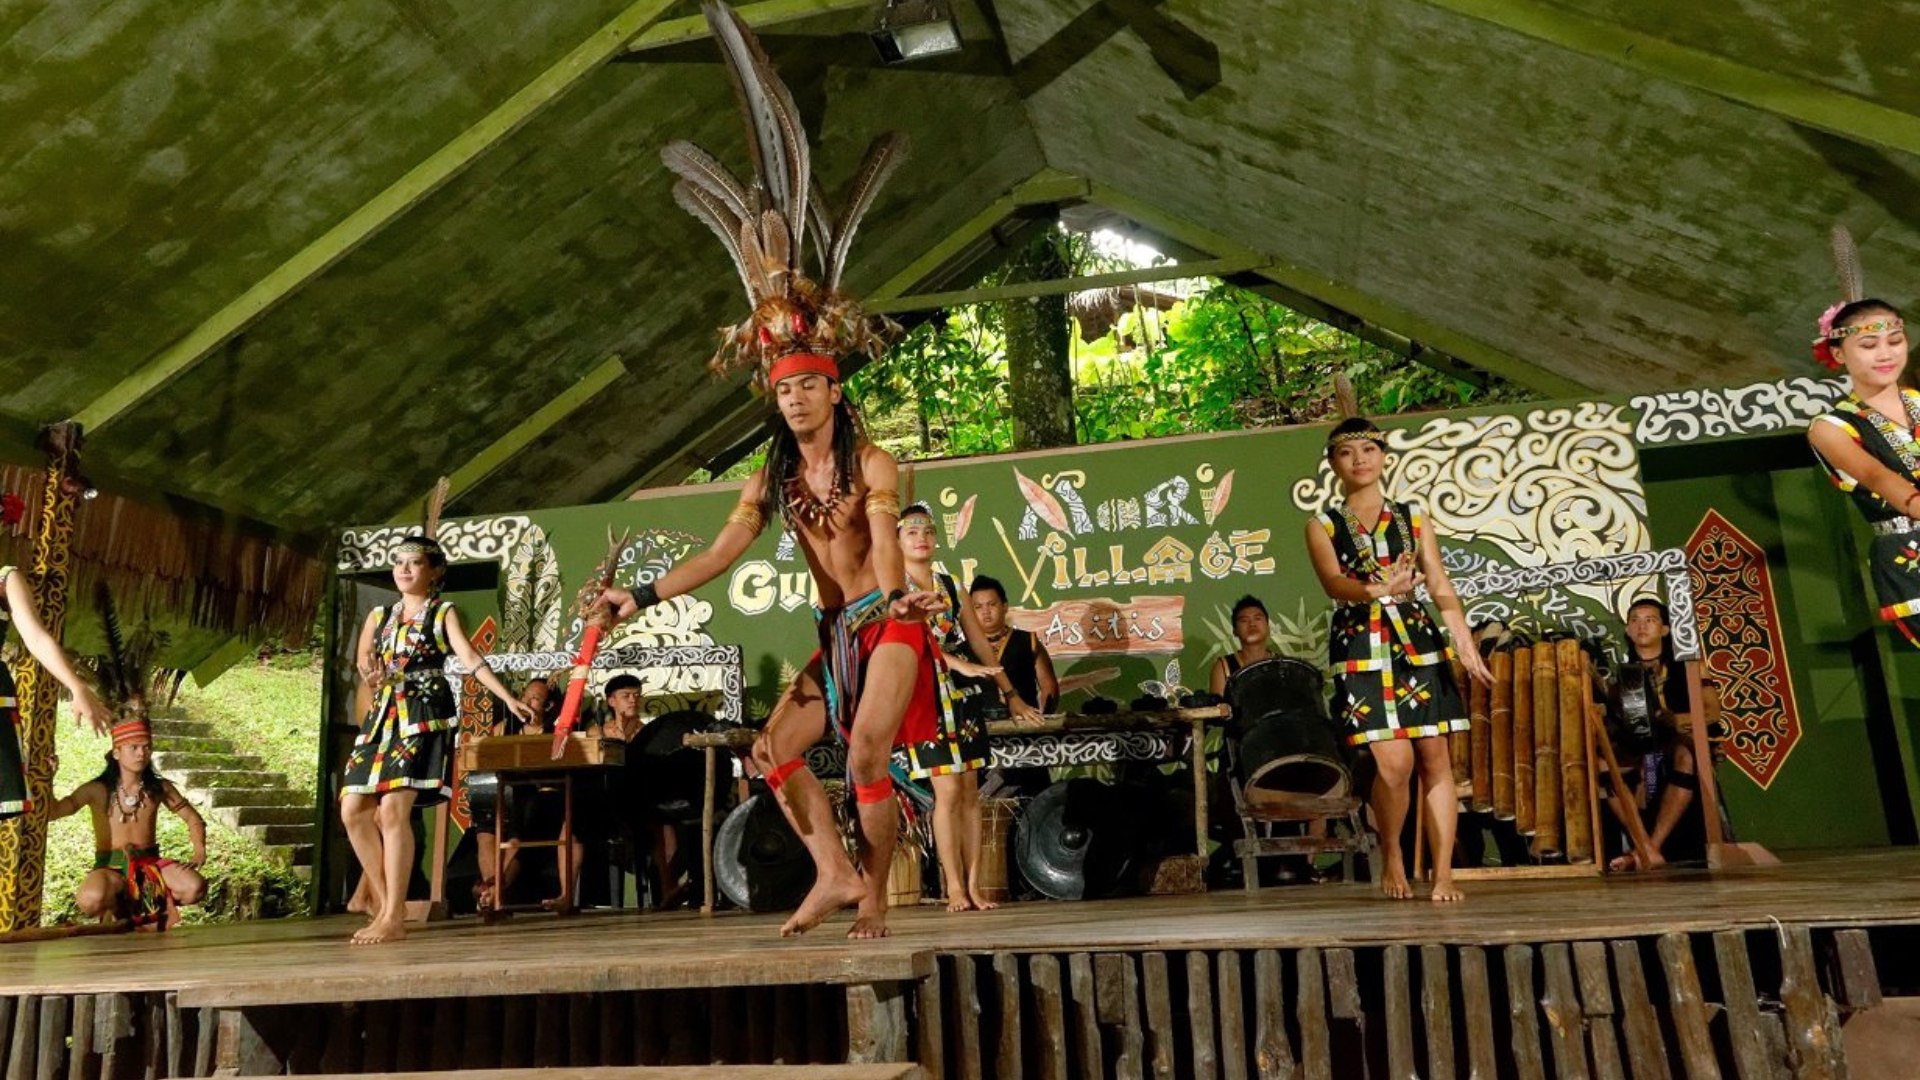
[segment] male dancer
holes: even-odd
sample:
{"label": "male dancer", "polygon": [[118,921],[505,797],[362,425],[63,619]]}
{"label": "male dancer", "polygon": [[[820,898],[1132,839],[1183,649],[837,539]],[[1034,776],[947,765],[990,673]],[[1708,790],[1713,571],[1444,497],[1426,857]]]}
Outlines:
{"label": "male dancer", "polygon": [[[712,546],[673,568],[656,583],[635,590],[611,589],[604,596],[621,618],[707,583],[729,569],[762,530],[772,490],[786,492],[779,506],[810,566],[820,600],[821,649],[788,687],[754,748],[753,758],[817,865],[817,884],[782,929],[783,936],[807,931],[843,906],[860,905],[850,938],[885,936],[886,878],[891,865],[899,815],[889,770],[893,746],[936,737],[938,716],[930,639],[921,623],[940,605],[936,593],[904,591],[904,566],[896,534],[898,468],[892,456],[859,436],[854,412],[825,356],[790,356],[775,364],[770,374],[781,418],[767,465],[753,474]],[[822,735],[830,712],[846,742],[862,837],[862,880],[845,853],[824,787],[805,768],[803,755]]]}
{"label": "male dancer", "polygon": [[[754,760],[815,862],[817,883],[782,929],[783,936],[804,932],[847,905],[860,907],[849,937],[885,936],[886,886],[899,820],[890,772],[892,747],[936,737],[938,720],[932,640],[923,623],[941,602],[935,593],[906,593],[904,564],[896,533],[900,507],[896,460],[866,440],[841,384],[840,357],[879,357],[897,326],[866,315],[838,286],[851,239],[878,189],[905,154],[905,137],[885,134],[873,143],[836,212],[825,206],[812,173],[811,151],[793,99],[744,20],[712,0],[702,8],[730,72],[746,121],[755,172],[744,184],[699,147],[676,141],[662,155],[676,175],[675,201],[710,227],[735,262],[753,313],[726,330],[711,367],[751,366],[778,411],[766,465],[753,474],[712,546],[635,591],[611,589],[604,596],[622,618],[711,581],[728,569],[777,512],[807,558],[819,599],[820,650],[788,687],[754,748]],[[821,737],[829,716],[846,745],[861,837],[861,869],[856,872],[842,845],[825,791],[804,767],[802,754]],[[818,247],[818,278],[809,277],[802,253],[809,238]]]}
{"label": "male dancer", "polygon": [[[90,810],[95,838],[95,866],[79,887],[76,903],[84,914],[103,917],[128,916],[137,928],[167,930],[181,921],[180,907],[201,903],[207,885],[199,870],[206,857],[205,821],[173,784],[159,776],[151,766],[151,731],[145,719],[131,719],[114,726],[103,772],[56,802],[49,811],[49,820],[59,820],[84,808]],[[193,851],[185,863],[160,856],[156,837],[159,811],[162,807],[180,816],[187,826]]]}

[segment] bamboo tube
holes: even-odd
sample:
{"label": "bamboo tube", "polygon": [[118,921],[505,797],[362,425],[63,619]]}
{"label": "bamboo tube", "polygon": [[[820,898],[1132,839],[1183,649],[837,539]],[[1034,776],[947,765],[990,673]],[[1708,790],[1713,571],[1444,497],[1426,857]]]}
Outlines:
{"label": "bamboo tube", "polygon": [[1512,659],[1512,747],[1515,791],[1514,818],[1517,831],[1524,836],[1534,835],[1536,796],[1535,788],[1533,707],[1533,647],[1523,645],[1514,649]]}
{"label": "bamboo tube", "polygon": [[1468,710],[1470,722],[1469,742],[1471,755],[1470,776],[1472,791],[1469,806],[1472,811],[1482,813],[1493,810],[1490,744],[1489,692],[1485,685],[1477,681],[1468,681]]}
{"label": "bamboo tube", "polygon": [[1512,652],[1506,649],[1496,649],[1489,659],[1493,680],[1490,692],[1490,745],[1493,813],[1497,820],[1512,820],[1516,817],[1513,745],[1513,703]]}
{"label": "bamboo tube", "polygon": [[1561,849],[1561,778],[1559,764],[1559,704],[1554,646],[1549,642],[1541,642],[1535,646],[1533,676],[1535,803],[1535,855],[1540,856],[1558,854]]}
{"label": "bamboo tube", "polygon": [[[1457,791],[1465,796],[1470,778],[1470,737],[1467,731],[1451,732],[1448,737],[1450,762]],[[1455,656],[1450,662],[1458,700],[1463,707],[1467,704],[1468,686],[1466,673],[1463,662]]]}
{"label": "bamboo tube", "polygon": [[1559,751],[1564,827],[1563,849],[1570,862],[1590,862],[1593,857],[1591,820],[1588,813],[1589,793],[1585,746],[1586,702],[1583,697],[1583,673],[1587,660],[1577,640],[1569,638],[1556,643],[1559,702]]}

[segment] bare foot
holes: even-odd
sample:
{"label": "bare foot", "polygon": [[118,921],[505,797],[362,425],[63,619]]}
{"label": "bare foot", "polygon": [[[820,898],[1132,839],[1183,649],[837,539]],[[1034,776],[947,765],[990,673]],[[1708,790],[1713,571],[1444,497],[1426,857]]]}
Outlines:
{"label": "bare foot", "polygon": [[1465,895],[1453,882],[1450,875],[1437,875],[1435,880],[1430,899],[1436,903],[1457,902],[1465,900]]}
{"label": "bare foot", "polygon": [[1666,863],[1665,858],[1657,853],[1647,854],[1635,851],[1617,857],[1609,862],[1608,867],[1611,872],[1635,872],[1662,868]]}
{"label": "bare foot", "polygon": [[848,934],[849,939],[875,939],[889,936],[890,931],[886,924],[886,914],[884,910],[869,910],[864,907],[857,915],[854,923]]}
{"label": "bare foot", "polygon": [[971,899],[973,910],[986,911],[996,909],[999,905],[995,902],[984,899],[978,892],[974,892]]}
{"label": "bare foot", "polygon": [[1402,865],[1397,859],[1389,859],[1384,861],[1380,886],[1382,892],[1385,897],[1395,900],[1409,900],[1414,895]]}
{"label": "bare foot", "polygon": [[837,877],[824,877],[818,880],[794,914],[782,927],[780,933],[782,937],[800,935],[813,928],[837,911],[860,902],[865,897],[865,887],[857,876],[848,874]]}
{"label": "bare foot", "polygon": [[380,919],[353,935],[350,942],[357,945],[374,944],[400,940],[408,936],[403,921],[395,919]]}
{"label": "bare foot", "polygon": [[965,912],[974,909],[974,905],[965,895],[951,894],[953,898],[949,899],[946,910],[952,913]]}

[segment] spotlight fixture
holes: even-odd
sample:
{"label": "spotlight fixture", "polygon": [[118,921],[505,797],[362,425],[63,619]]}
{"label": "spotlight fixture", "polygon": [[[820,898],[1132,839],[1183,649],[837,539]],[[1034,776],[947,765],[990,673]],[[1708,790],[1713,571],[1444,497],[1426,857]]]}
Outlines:
{"label": "spotlight fixture", "polygon": [[964,44],[948,0],[887,0],[878,24],[870,35],[883,63],[898,64],[959,52]]}

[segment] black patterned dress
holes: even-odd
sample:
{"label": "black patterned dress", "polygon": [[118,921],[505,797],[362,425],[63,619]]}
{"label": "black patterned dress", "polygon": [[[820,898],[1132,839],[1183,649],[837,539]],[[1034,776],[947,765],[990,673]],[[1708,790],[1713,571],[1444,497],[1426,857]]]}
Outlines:
{"label": "black patterned dress", "polygon": [[[1908,518],[1879,495],[1815,452],[1821,467],[1840,490],[1849,494],[1875,534],[1870,550],[1869,564],[1882,619],[1893,623],[1908,641],[1920,647],[1920,523]],[[1920,393],[1907,389],[1901,390],[1906,416],[1889,419],[1851,393],[1814,422],[1836,426],[1880,464],[1920,485],[1920,442],[1916,442],[1916,429],[1920,429]]]}
{"label": "black patterned dress", "polygon": [[[1356,746],[1384,740],[1441,736],[1470,727],[1448,663],[1454,654],[1427,604],[1383,599],[1360,603],[1335,602],[1329,641],[1337,717],[1349,727],[1348,742]],[[1417,554],[1426,522],[1418,504],[1384,501],[1379,520],[1370,532],[1344,508],[1324,510],[1315,518],[1328,534],[1345,577],[1364,583],[1385,582],[1391,564],[1404,553]]]}
{"label": "black patterned dress", "polygon": [[[10,668],[0,663],[0,821],[24,814],[31,806],[26,778],[24,757],[19,742],[18,703]],[[13,566],[0,567],[0,601],[4,600],[4,588],[7,578],[16,571]],[[0,636],[4,635],[9,615],[4,605],[0,602]]]}
{"label": "black patterned dress", "polygon": [[443,666],[450,652],[446,624],[451,605],[431,598],[414,619],[404,618],[404,600],[381,610],[375,634],[375,660],[390,674],[380,687],[347,759],[341,794],[377,795],[407,789],[417,791],[417,805],[433,805],[450,797],[454,742],[459,714]]}
{"label": "black patterned dress", "polygon": [[964,707],[952,673],[944,661],[945,654],[962,652],[967,646],[958,618],[959,606],[962,602],[956,582],[951,576],[935,572],[934,590],[943,598],[943,608],[928,620],[928,628],[938,646],[941,659],[936,665],[936,698],[940,709],[939,738],[909,745],[909,776],[915,779],[962,773],[984,768],[990,760],[985,727],[974,711]]}

